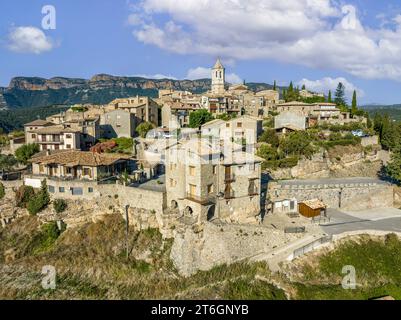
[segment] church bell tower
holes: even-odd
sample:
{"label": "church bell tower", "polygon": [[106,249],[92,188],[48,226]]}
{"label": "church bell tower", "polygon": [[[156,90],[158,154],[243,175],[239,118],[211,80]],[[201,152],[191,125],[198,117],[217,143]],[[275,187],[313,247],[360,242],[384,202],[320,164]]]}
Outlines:
{"label": "church bell tower", "polygon": [[223,94],[225,91],[225,69],[220,60],[219,58],[216,63],[212,69],[212,93],[215,94]]}

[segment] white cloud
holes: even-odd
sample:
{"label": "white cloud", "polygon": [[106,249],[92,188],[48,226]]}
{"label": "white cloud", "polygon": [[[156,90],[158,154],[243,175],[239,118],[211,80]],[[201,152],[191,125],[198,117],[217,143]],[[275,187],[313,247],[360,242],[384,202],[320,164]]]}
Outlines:
{"label": "white cloud", "polygon": [[151,75],[147,74],[136,74],[135,77],[139,77],[149,79],[166,79],[177,80],[177,78],[173,76],[170,75],[158,74]]}
{"label": "white cloud", "polygon": [[129,25],[135,26],[140,25],[143,23],[142,17],[138,14],[132,13],[134,14],[130,14],[128,18],[128,21],[127,21]]}
{"label": "white cloud", "polygon": [[[401,18],[397,16],[391,19],[392,25],[383,25],[375,29],[364,26],[358,18],[358,9],[351,5],[338,6],[339,1],[321,0],[288,0],[284,1],[260,0],[143,0],[137,8],[145,18],[143,23],[135,28],[134,35],[140,41],[173,52],[183,54],[202,54],[240,60],[265,58],[287,63],[292,63],[320,69],[338,69],[359,77],[370,79],[388,79],[401,80]],[[156,24],[159,15],[167,16],[168,22],[163,25]]]}
{"label": "white cloud", "polygon": [[17,28],[12,29],[8,36],[8,48],[13,51],[20,53],[30,53],[39,54],[53,49],[54,45],[51,40],[51,39],[47,37],[43,31],[35,27],[27,26],[15,27]]}
{"label": "white cloud", "polygon": [[[195,68],[193,68],[189,69],[187,74],[186,79],[193,80],[211,78],[211,68],[199,67]],[[226,74],[226,81],[230,83],[235,84],[241,83],[244,81],[237,74],[233,73],[228,73],[230,74]]]}
{"label": "white cloud", "polygon": [[301,88],[304,84],[306,89],[313,92],[319,93],[323,93],[327,95],[329,90],[331,90],[333,95],[337,87],[340,82],[345,86],[345,93],[348,98],[352,97],[353,91],[356,90],[358,97],[362,97],[365,95],[364,91],[360,89],[346,79],[342,77],[334,78],[327,77],[317,80],[313,80],[303,79],[297,83]]}

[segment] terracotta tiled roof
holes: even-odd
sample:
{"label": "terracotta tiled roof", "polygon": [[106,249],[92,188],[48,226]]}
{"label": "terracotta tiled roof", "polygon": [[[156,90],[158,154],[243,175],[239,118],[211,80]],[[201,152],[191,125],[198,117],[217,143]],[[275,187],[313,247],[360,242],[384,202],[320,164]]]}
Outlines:
{"label": "terracotta tiled roof", "polygon": [[38,119],[24,125],[25,126],[49,126],[54,124],[50,122],[45,120]]}
{"label": "terracotta tiled roof", "polygon": [[313,104],[309,104],[297,101],[294,101],[290,102],[279,104],[276,106],[314,106]]}
{"label": "terracotta tiled roof", "polygon": [[75,151],[66,151],[62,150],[64,151],[55,152],[48,155],[38,155],[33,158],[29,161],[33,163],[48,164],[59,164],[67,166],[77,166],[79,165],[95,167],[105,165],[105,166],[110,165],[122,160],[127,160],[131,157],[117,154],[100,154],[91,152]]}
{"label": "terracotta tiled roof", "polygon": [[76,133],[81,131],[79,130],[78,130],[62,126],[63,125],[54,125],[50,126],[39,129],[32,131],[33,133],[40,134],[52,134],[71,133]]}

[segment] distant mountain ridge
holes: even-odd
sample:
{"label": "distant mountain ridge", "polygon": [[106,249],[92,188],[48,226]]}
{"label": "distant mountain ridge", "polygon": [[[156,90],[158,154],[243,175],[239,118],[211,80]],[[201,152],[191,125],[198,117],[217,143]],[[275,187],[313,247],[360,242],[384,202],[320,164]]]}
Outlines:
{"label": "distant mountain ridge", "polygon": [[[194,93],[200,93],[208,91],[211,85],[211,79],[187,80],[157,79],[150,79],[138,77],[131,77],[115,76],[104,74],[99,74],[88,80],[84,79],[76,78],[55,77],[50,79],[35,77],[16,77],[11,80],[9,87],[5,88],[0,88],[0,109],[4,108],[13,109],[17,108],[40,107],[55,105],[65,105],[90,103],[95,104],[106,104],[116,98],[125,98],[130,96],[141,95],[153,97],[158,97],[158,89],[169,89],[190,91]],[[251,90],[258,91],[274,88],[273,86],[265,83],[246,83]]]}

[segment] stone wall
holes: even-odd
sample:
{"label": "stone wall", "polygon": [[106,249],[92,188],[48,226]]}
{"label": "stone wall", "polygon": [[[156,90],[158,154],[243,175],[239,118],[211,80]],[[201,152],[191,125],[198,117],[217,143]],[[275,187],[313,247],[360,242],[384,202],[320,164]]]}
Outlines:
{"label": "stone wall", "polygon": [[189,276],[195,273],[199,270],[205,271],[222,264],[229,264],[253,257],[273,250],[278,247],[284,246],[302,236],[293,234],[286,234],[282,231],[276,229],[259,226],[240,225],[230,224],[221,224],[205,223],[202,230],[195,230],[188,228],[176,233],[171,253],[171,258],[175,266],[180,273],[185,276]]}
{"label": "stone wall", "polygon": [[319,181],[311,181],[307,183],[292,185],[286,182],[274,183],[270,183],[268,189],[269,197],[272,202],[284,199],[291,199],[295,198],[299,202],[314,199],[320,199],[330,208],[340,208],[344,210],[362,210],[367,209],[393,207],[394,203],[394,190],[393,186],[379,181],[369,180],[364,181],[358,179],[357,183],[349,179],[331,179],[333,182],[323,180]]}
{"label": "stone wall", "polygon": [[[123,206],[128,205],[131,207],[152,211],[161,214],[166,206],[166,194],[163,192],[155,191],[132,187],[127,187],[119,183],[107,184],[99,184],[95,182],[85,181],[67,181],[47,179],[47,184],[52,198],[59,198],[71,200],[75,200],[84,199],[89,201],[107,197],[118,198],[120,202]],[[44,178],[36,178],[38,181]],[[73,192],[79,190],[78,194]],[[32,176],[28,179],[32,180]]]}

